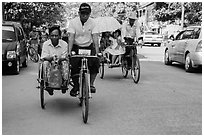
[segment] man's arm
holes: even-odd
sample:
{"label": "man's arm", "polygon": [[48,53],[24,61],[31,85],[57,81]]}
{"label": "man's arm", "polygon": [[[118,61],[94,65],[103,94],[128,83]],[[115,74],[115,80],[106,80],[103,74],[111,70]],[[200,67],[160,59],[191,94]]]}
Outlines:
{"label": "man's arm", "polygon": [[141,35],[140,29],[140,25],[137,19],[136,21],[136,36],[135,41],[138,41],[138,39]]}
{"label": "man's arm", "polygon": [[99,34],[97,33],[95,33],[91,36],[93,36],[93,41],[95,46],[96,54],[100,53],[99,52],[99,38],[98,40]]}
{"label": "man's arm", "polygon": [[68,50],[68,55],[72,54],[71,53],[74,42],[74,40],[75,34],[73,33],[69,33],[69,37]]}
{"label": "man's arm", "polygon": [[45,43],[44,41],[42,48],[41,59],[48,61],[50,61],[50,63],[53,59],[54,58],[50,56],[49,52],[48,47]]}

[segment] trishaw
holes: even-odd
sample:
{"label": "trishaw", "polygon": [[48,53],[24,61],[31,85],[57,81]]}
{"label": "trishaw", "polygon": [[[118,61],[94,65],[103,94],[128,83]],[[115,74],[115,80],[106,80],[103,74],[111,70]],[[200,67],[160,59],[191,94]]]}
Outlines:
{"label": "trishaw", "polygon": [[[79,100],[79,105],[82,106],[82,110],[83,122],[86,123],[87,123],[88,119],[89,107],[89,99],[92,98],[90,90],[90,76],[88,66],[88,58],[97,58],[97,56],[91,56],[86,53],[82,53],[78,55],[71,55],[71,57],[67,57],[66,61],[69,64],[71,58],[80,58],[81,60],[81,62],[80,73],[73,77],[79,77],[79,93],[77,96]],[[44,75],[43,66],[44,68],[43,61],[45,61],[41,59],[39,63],[39,68],[38,79],[40,92],[40,96],[41,108],[44,109],[45,109],[45,105],[44,90],[47,88],[51,88],[55,90],[62,90],[63,93],[63,90],[68,90],[70,86],[73,86],[71,74],[71,65],[69,65],[68,76],[68,81],[66,87],[49,87],[49,82],[48,80],[48,85],[46,85],[45,80],[47,78],[45,74]],[[56,63],[57,65],[57,62],[53,62]]]}
{"label": "trishaw", "polygon": [[[125,55],[125,54],[122,56],[121,63],[122,61],[121,65],[116,65],[111,67],[111,68],[120,67],[121,67],[122,70],[122,74],[124,78],[126,78],[130,69],[132,77],[132,78],[135,83],[137,84],[139,82],[140,76],[140,65],[139,58],[137,54],[137,44],[138,46],[137,42],[136,44],[129,45],[125,44],[125,47],[130,47],[131,49],[130,53],[129,55]],[[101,80],[102,79],[104,78],[105,68],[105,64],[106,62],[109,67],[110,63],[108,60],[111,60],[106,58],[105,54],[101,54],[103,55],[101,60],[100,63],[100,67],[99,72]]]}

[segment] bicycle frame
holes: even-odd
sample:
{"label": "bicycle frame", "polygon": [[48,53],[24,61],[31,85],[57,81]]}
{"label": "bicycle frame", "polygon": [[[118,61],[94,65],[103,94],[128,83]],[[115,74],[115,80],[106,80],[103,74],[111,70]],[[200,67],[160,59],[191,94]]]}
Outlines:
{"label": "bicycle frame", "polygon": [[[79,86],[80,92],[79,90],[79,95],[78,95],[80,99],[82,96],[82,81],[86,73],[87,75],[88,73],[88,89],[89,87],[88,91],[90,91],[90,75],[88,65],[88,58],[94,58],[98,56],[81,55],[73,55],[72,58],[81,58],[81,67],[79,76],[79,80],[80,88]],[[91,92],[89,92],[89,98],[93,97],[91,96]]]}
{"label": "bicycle frame", "polygon": [[130,55],[134,56],[132,55],[137,55],[137,45],[126,45],[126,47],[131,47],[131,50],[132,54]]}
{"label": "bicycle frame", "polygon": [[80,83],[80,87],[79,98],[83,97],[82,96],[82,90],[83,86],[82,88],[83,84],[82,86],[82,81],[85,76],[85,74],[88,74],[88,84],[89,98],[91,98],[90,87],[90,75],[88,67],[88,59],[84,56],[81,60],[81,67],[79,79]]}
{"label": "bicycle frame", "polygon": [[80,101],[80,103],[82,107],[82,111],[83,119],[84,123],[87,123],[88,118],[89,104],[89,99],[91,98],[90,85],[90,75],[88,67],[88,58],[95,57],[97,56],[78,55],[74,55],[73,57],[77,57],[81,58],[81,67],[79,77],[79,85],[80,85],[79,89],[79,93],[78,97]]}
{"label": "bicycle frame", "polygon": [[[137,55],[137,48],[136,46],[138,45],[126,45],[126,47],[131,47],[130,52],[130,53],[123,56],[122,61],[123,62],[125,63],[122,63],[122,73],[124,78],[126,78],[128,74],[128,72],[131,68],[131,74],[134,82],[137,83],[138,83],[140,76],[140,66],[139,59]],[[129,64],[127,60],[131,61],[131,67],[130,65],[130,61]],[[129,60],[130,59],[132,60]]]}

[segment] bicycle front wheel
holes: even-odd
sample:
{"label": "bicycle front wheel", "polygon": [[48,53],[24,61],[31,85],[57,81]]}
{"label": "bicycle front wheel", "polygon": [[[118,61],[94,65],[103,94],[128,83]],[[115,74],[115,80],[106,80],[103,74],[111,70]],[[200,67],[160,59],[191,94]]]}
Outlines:
{"label": "bicycle front wheel", "polygon": [[40,91],[40,96],[41,108],[44,109],[45,109],[44,96],[44,85],[43,74],[44,76],[43,71],[43,64],[40,64],[39,68],[38,77],[39,86],[41,87],[39,87]]}
{"label": "bicycle front wheel", "polygon": [[139,82],[140,76],[140,65],[139,58],[137,56],[136,54],[136,56],[132,58],[132,68],[131,69],[132,73],[132,77],[133,81],[137,84]]}
{"label": "bicycle front wheel", "polygon": [[88,79],[89,81],[88,76],[88,74],[84,74],[82,81],[82,110],[83,122],[86,123],[87,123],[88,119],[89,105],[89,88],[90,90],[89,86],[88,81],[89,83]]}

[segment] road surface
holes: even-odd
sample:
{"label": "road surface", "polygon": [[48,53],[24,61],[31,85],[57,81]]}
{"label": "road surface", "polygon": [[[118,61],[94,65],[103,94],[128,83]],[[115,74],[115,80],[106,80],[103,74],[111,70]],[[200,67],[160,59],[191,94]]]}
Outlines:
{"label": "road surface", "polygon": [[30,62],[28,68],[22,68],[19,75],[2,75],[2,134],[5,135],[87,135],[192,135],[198,135],[202,134],[202,73],[186,73],[183,67],[179,65],[167,66],[162,62],[162,48],[153,49],[144,46],[142,49],[138,49],[140,54],[145,55],[141,60],[141,78],[138,84],[134,84],[130,76],[126,79],[122,77],[121,68],[105,68],[105,75],[103,81],[97,76],[96,84],[97,92],[90,101],[90,109],[88,123],[84,125],[82,118],[81,109],[78,104],[78,99],[69,96],[69,93],[63,94],[59,91],[55,91],[53,96],[50,96],[45,92],[46,110],[41,110],[39,92],[35,87],[37,86],[37,64]]}

